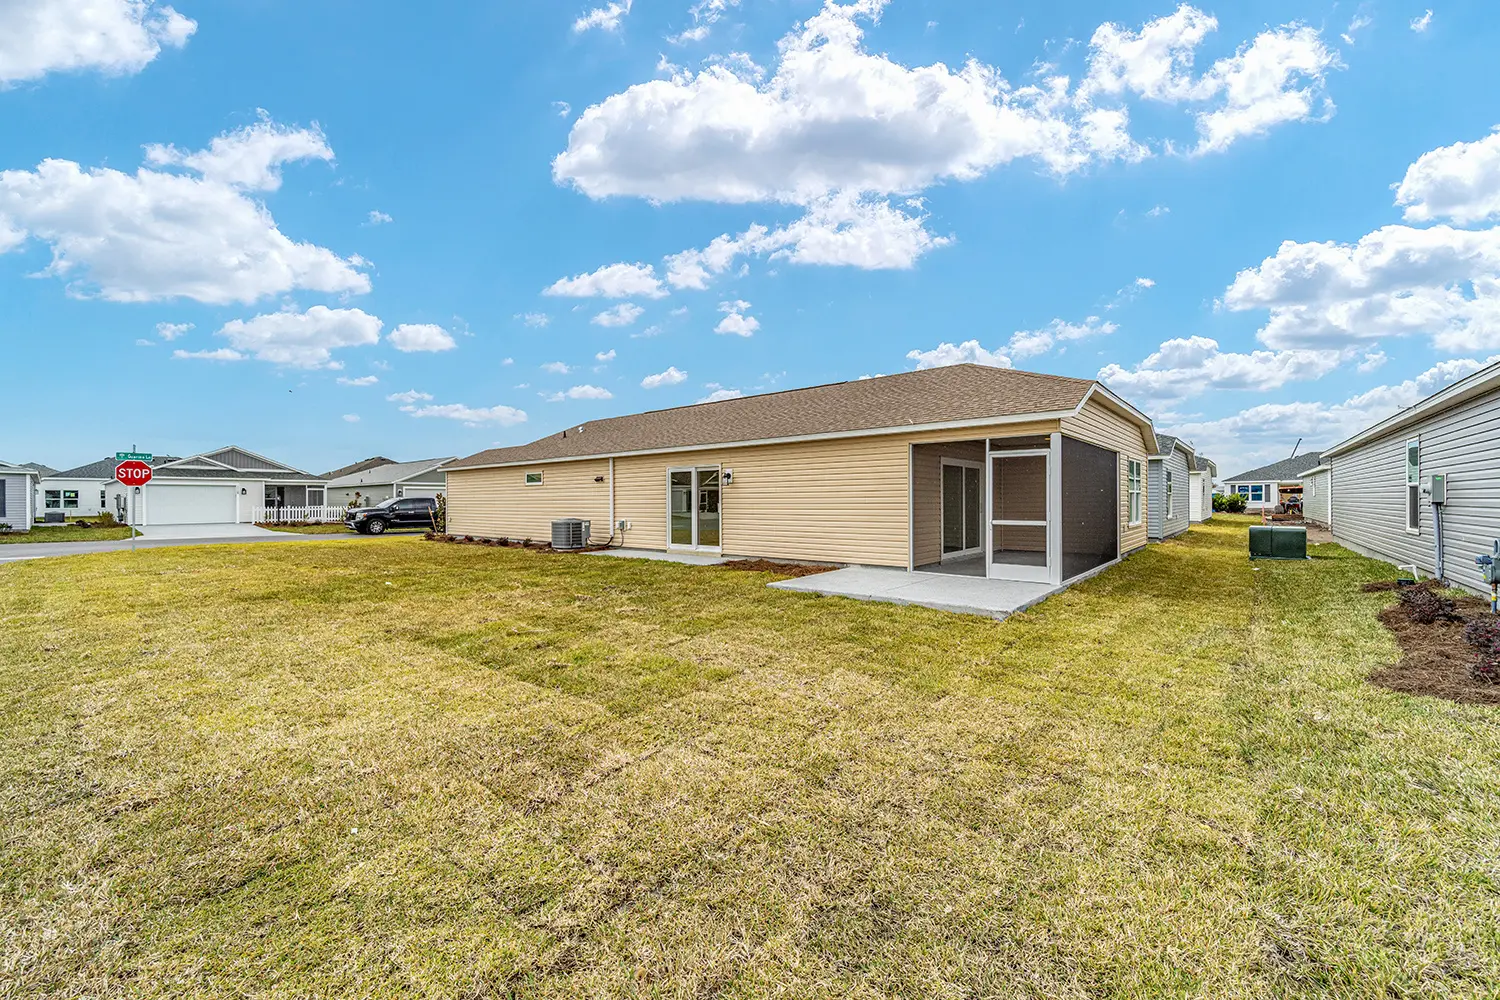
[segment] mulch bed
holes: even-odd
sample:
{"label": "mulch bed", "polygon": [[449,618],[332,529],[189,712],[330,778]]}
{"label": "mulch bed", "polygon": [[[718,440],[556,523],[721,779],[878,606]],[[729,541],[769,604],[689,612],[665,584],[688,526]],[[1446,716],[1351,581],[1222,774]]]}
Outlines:
{"label": "mulch bed", "polygon": [[[1489,602],[1475,597],[1455,598],[1455,611],[1464,621],[1439,620],[1428,624],[1413,622],[1402,604],[1396,604],[1381,611],[1377,617],[1394,635],[1404,655],[1396,665],[1380,669],[1370,677],[1372,682],[1398,692],[1439,697],[1461,703],[1500,704],[1500,685],[1476,681],[1470,671],[1478,653],[1463,637],[1466,620],[1489,615]],[[1379,584],[1366,584],[1362,589],[1368,592],[1397,590],[1397,584],[1383,582]]]}
{"label": "mulch bed", "polygon": [[779,562],[762,559],[741,559],[721,564],[721,568],[725,569],[754,572],[764,572],[789,577],[804,577],[834,570],[839,567],[824,565],[813,565]]}

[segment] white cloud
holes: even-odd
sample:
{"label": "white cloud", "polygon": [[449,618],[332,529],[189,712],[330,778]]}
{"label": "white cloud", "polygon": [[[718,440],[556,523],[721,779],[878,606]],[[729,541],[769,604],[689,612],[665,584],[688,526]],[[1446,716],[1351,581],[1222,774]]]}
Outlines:
{"label": "white cloud", "polygon": [[565,400],[607,400],[613,398],[612,394],[606,389],[591,385],[576,385],[564,391],[550,394],[541,394],[549,402],[561,402]]}
{"label": "white cloud", "polygon": [[1118,330],[1117,324],[1101,320],[1099,316],[1089,316],[1081,323],[1070,323],[1060,319],[1055,319],[1045,327],[1037,330],[1014,332],[1006,349],[1007,355],[998,355],[1012,360],[1046,353],[1059,344],[1099,336],[1112,334]]}
{"label": "white cloud", "polygon": [[334,161],[334,155],[321,130],[289,127],[275,124],[262,111],[260,121],[214,138],[206,150],[182,151],[171,145],[152,144],[145,147],[145,159],[150,165],[186,168],[202,175],[205,179],[248,191],[276,191],[282,184],[281,167],[287,163],[309,160]]}
{"label": "white cloud", "polygon": [[1363,359],[1357,366],[1356,370],[1363,374],[1372,372],[1385,365],[1388,359],[1383,351],[1366,352]]}
{"label": "white cloud", "polygon": [[630,334],[631,339],[648,338],[658,336],[662,331],[661,325],[651,325],[640,331]]}
{"label": "white cloud", "polygon": [[696,401],[698,404],[711,403],[740,398],[744,395],[740,389],[717,388],[708,395]]}
{"label": "white cloud", "polygon": [[285,311],[257,316],[249,320],[231,320],[218,331],[236,350],[248,352],[258,360],[305,369],[342,367],[332,357],[332,351],[341,348],[378,344],[382,321],[358,309],[330,309],[321,305],[312,307],[305,312]]}
{"label": "white cloud", "polygon": [[572,108],[570,103],[566,101],[553,101],[552,106],[558,113],[558,117],[566,118],[571,114]]}
{"label": "white cloud", "polygon": [[968,363],[1000,368],[1012,368],[1012,360],[1002,353],[989,351],[981,346],[978,340],[969,340],[957,345],[945,341],[929,351],[911,350],[906,356],[908,360],[915,362],[918,370],[935,368]]}
{"label": "white cloud", "polygon": [[642,82],[587,109],[574,123],[566,150],[553,160],[554,178],[596,198],[629,194],[661,201],[696,199],[725,202],[785,201],[802,203],[840,191],[889,194],[914,192],[943,179],[972,179],[1001,164],[1023,157],[1036,157],[1056,172],[1068,172],[1093,159],[1145,153],[1120,141],[1120,113],[1088,120],[1059,118],[1059,87],[1066,90],[1067,80],[1048,80],[1044,86],[1012,88],[994,68],[972,60],[955,73],[941,63],[912,69],[864,50],[862,20],[877,20],[887,0],[860,0],[844,5],[830,1],[780,41],[780,62],[768,80],[724,61],[667,79]]}
{"label": "white cloud", "polygon": [[1171,209],[1167,206],[1159,204],[1146,212],[1146,215],[1153,218],[1162,216],[1170,213]]}
{"label": "white cloud", "polygon": [[721,302],[718,310],[726,315],[715,328],[717,334],[729,334],[750,338],[759,328],[761,323],[755,318],[744,314],[752,305],[743,299],[730,302]]}
{"label": "white cloud", "polygon": [[472,407],[462,404],[437,404],[424,406],[406,405],[400,409],[415,418],[440,418],[460,421],[473,428],[487,424],[510,426],[526,422],[528,418],[525,411],[509,406],[501,405],[485,408]]}
{"label": "white cloud", "polygon": [[386,400],[390,402],[398,402],[408,405],[412,405],[421,401],[431,401],[434,397],[430,394],[414,390],[409,390],[404,392],[395,393],[387,396]]}
{"label": "white cloud", "polygon": [[1192,73],[1195,51],[1208,35],[1218,29],[1217,19],[1184,3],[1175,13],[1145,23],[1137,33],[1113,23],[1105,23],[1097,28],[1091,40],[1088,72],[1079,92],[1079,98],[1088,102],[1098,95],[1119,96],[1131,92],[1152,100],[1174,102],[1209,97],[1213,88],[1203,80],[1194,80]]}
{"label": "white cloud", "polygon": [[173,352],[173,357],[179,359],[187,359],[232,362],[247,360],[247,355],[243,354],[238,351],[227,348],[191,352],[179,349]]}
{"label": "white cloud", "polygon": [[1500,229],[1469,231],[1439,225],[1424,229],[1388,225],[1353,244],[1284,242],[1274,256],[1239,274],[1224,296],[1225,306],[1236,311],[1268,309],[1271,318],[1258,337],[1270,347],[1341,347],[1396,336],[1427,335],[1438,349],[1457,351],[1500,347]]}
{"label": "white cloud", "polygon": [[1500,360],[1498,356],[1486,360],[1458,359],[1444,361],[1410,379],[1396,384],[1379,386],[1338,403],[1302,402],[1261,404],[1226,418],[1210,420],[1194,419],[1164,422],[1161,429],[1193,441],[1201,453],[1215,460],[1227,481],[1229,476],[1287,457],[1297,437],[1304,437],[1304,451],[1316,451],[1332,445],[1492,363]]}
{"label": "white cloud", "polygon": [[388,341],[397,350],[405,353],[424,352],[441,352],[455,349],[457,345],[452,335],[440,326],[432,324],[400,324],[389,334]]}
{"label": "white cloud", "polygon": [[501,364],[504,366],[509,366],[514,364],[514,359],[510,357],[507,357],[502,360]]}
{"label": "white cloud", "polygon": [[1373,24],[1373,19],[1363,14],[1356,14],[1351,20],[1344,33],[1340,37],[1347,44],[1351,46],[1355,44],[1357,33]]}
{"label": "white cloud", "polygon": [[568,374],[572,369],[565,362],[558,361],[543,364],[540,366],[542,370],[556,374]]}
{"label": "white cloud", "polygon": [[[185,154],[168,147],[152,147],[149,154],[172,170],[141,168],[131,175],[111,168],[83,168],[72,160],[45,159],[35,170],[0,170],[0,233],[22,233],[51,245],[52,260],[45,273],[70,280],[69,294],[123,302],[187,298],[210,304],[245,303],[299,289],[329,293],[365,293],[371,288],[360,257],[342,258],[322,247],[290,240],[277,227],[267,208],[249,192],[274,189],[280,183],[279,166],[291,158],[322,158],[327,148],[318,132],[282,129],[264,121],[216,139],[208,150]],[[8,238],[0,240],[0,251],[20,244]]]}
{"label": "white cloud", "polygon": [[603,352],[597,352],[595,356],[596,361],[602,364],[606,364],[613,361],[617,356],[617,352],[613,349]]}
{"label": "white cloud", "polygon": [[1155,280],[1147,277],[1138,277],[1134,283],[1138,288],[1149,289],[1155,287],[1156,283]]}
{"label": "white cloud", "polygon": [[521,320],[526,327],[535,328],[545,328],[550,324],[551,318],[548,314],[539,312],[529,312],[522,314],[517,314],[515,318]]}
{"label": "white cloud", "polygon": [[1098,379],[1128,398],[1163,402],[1191,398],[1212,390],[1272,390],[1293,381],[1314,380],[1336,369],[1345,359],[1345,354],[1336,350],[1318,350],[1256,351],[1249,353],[1222,352],[1216,340],[1199,336],[1164,341],[1157,350],[1130,370],[1113,363],[1098,372]]}
{"label": "white cloud", "polygon": [[361,419],[359,415],[350,413],[352,414],[343,414],[342,420],[348,423],[358,423]]}
{"label": "white cloud", "polygon": [[155,327],[158,338],[169,342],[174,340],[195,328],[193,323],[180,323],[158,322]]}
{"label": "white cloud", "polygon": [[151,347],[155,346],[155,342],[147,339],[139,338],[135,342],[135,346],[140,347]]}
{"label": "white cloud", "polygon": [[1408,222],[1426,222],[1445,217],[1459,224],[1478,222],[1500,214],[1500,129],[1475,142],[1460,142],[1425,153],[1408,168],[1404,178],[1396,188],[1396,204],[1405,208],[1404,217]]}
{"label": "white cloud", "polygon": [[1434,15],[1432,9],[1426,9],[1423,15],[1411,20],[1409,26],[1412,31],[1418,33],[1425,33],[1428,29],[1432,21]]}
{"label": "white cloud", "polygon": [[672,366],[662,372],[644,377],[640,383],[642,388],[652,389],[680,384],[688,378],[687,373]]}
{"label": "white cloud", "polygon": [[196,22],[153,0],[8,0],[0,5],[0,89],[19,82],[38,79],[49,73],[94,69],[113,76],[139,72],[159,55],[163,48],[182,48],[196,29]]}
{"label": "white cloud", "polygon": [[623,17],[629,14],[634,0],[617,0],[603,7],[594,9],[581,16],[573,23],[572,30],[577,34],[593,29],[599,29],[610,32],[617,30]]}
{"label": "white cloud", "polygon": [[668,36],[667,40],[673,44],[682,44],[701,41],[708,37],[714,24],[720,20],[728,9],[739,6],[740,0],[702,0],[688,10],[694,21],[694,26],[676,35]]}
{"label": "white cloud", "polygon": [[374,374],[361,377],[355,378],[340,377],[335,380],[338,384],[356,387],[364,387],[377,384],[379,380]]}
{"label": "white cloud", "polygon": [[633,303],[627,303],[618,304],[597,314],[590,320],[591,324],[612,328],[630,326],[646,311]]}
{"label": "white cloud", "polygon": [[653,265],[617,263],[602,267],[595,271],[559,280],[544,290],[543,294],[549,296],[623,298],[635,297],[660,298],[668,294],[656,276]]}
{"label": "white cloud", "polygon": [[369,225],[380,225],[390,223],[394,221],[392,216],[380,210],[371,210],[368,214],[367,220]]}

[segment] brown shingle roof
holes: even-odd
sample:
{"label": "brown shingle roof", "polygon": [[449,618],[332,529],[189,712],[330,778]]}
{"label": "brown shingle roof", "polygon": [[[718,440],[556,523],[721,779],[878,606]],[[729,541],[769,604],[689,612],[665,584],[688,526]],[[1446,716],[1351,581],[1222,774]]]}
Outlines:
{"label": "brown shingle roof", "polygon": [[837,383],[591,421],[525,445],[483,451],[451,464],[449,470],[495,465],[874,430],[1072,410],[1082,402],[1096,383],[1088,380],[965,364]]}

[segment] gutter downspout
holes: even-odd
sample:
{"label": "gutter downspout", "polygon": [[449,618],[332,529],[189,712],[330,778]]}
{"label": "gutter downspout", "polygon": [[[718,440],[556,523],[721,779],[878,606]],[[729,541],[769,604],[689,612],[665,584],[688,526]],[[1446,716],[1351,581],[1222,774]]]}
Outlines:
{"label": "gutter downspout", "polygon": [[[611,456],[609,460],[609,513],[612,538],[616,532],[615,501],[615,459]],[[621,546],[624,542],[623,535],[621,532]]]}

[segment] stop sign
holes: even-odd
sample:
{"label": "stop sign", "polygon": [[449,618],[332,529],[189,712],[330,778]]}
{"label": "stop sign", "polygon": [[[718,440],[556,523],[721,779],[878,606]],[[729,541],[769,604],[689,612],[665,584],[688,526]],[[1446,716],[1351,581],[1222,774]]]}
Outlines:
{"label": "stop sign", "polygon": [[153,471],[150,465],[142,461],[132,460],[119,463],[115,469],[115,478],[124,485],[133,486],[142,486],[150,482],[153,476]]}

